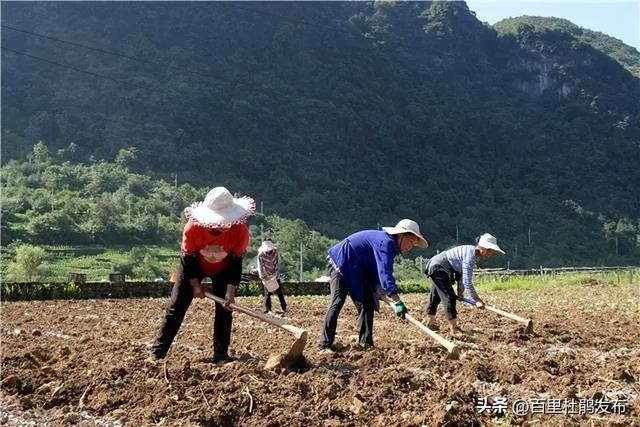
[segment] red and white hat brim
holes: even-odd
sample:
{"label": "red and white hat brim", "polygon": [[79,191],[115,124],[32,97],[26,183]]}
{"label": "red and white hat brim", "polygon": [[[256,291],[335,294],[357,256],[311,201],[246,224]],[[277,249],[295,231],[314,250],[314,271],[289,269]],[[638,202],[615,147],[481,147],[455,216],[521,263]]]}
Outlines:
{"label": "red and white hat brim", "polygon": [[215,211],[206,206],[205,202],[197,202],[186,208],[184,212],[187,219],[191,219],[199,225],[209,228],[245,223],[249,217],[255,214],[256,210],[256,205],[255,200],[247,196],[239,198],[234,198],[233,202],[230,206],[220,210]]}

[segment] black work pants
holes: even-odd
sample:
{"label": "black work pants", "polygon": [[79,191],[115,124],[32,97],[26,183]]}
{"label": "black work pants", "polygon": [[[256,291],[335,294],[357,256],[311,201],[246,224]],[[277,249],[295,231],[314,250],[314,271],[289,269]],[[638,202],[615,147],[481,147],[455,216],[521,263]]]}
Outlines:
{"label": "black work pants", "polygon": [[[152,355],[157,358],[164,358],[178,332],[187,310],[193,300],[193,289],[189,280],[185,277],[181,267],[177,273],[176,281],[173,287],[170,301],[167,307],[151,351]],[[227,355],[231,337],[232,323],[232,312],[226,309],[220,304],[215,302],[215,313],[212,327],[213,331],[213,357]],[[228,281],[225,274],[212,275],[212,293],[221,298],[225,298]]]}
{"label": "black work pants", "polygon": [[[334,343],[337,326],[337,320],[340,312],[346,300],[348,292],[347,284],[342,276],[332,265],[329,270],[330,279],[331,299],[325,318],[321,334],[320,348],[331,348]],[[359,335],[359,343],[373,345],[373,323],[375,302],[373,293],[365,291],[365,297],[363,302],[354,302],[358,311]]]}
{"label": "black work pants", "polygon": [[373,346],[373,322],[375,305],[374,304],[374,297],[372,293],[365,291],[363,302],[358,302],[354,301],[358,313],[359,335],[359,340],[360,344],[365,344]]}
{"label": "black work pants", "polygon": [[[275,292],[279,300],[282,311],[286,311],[287,305],[284,297],[281,279],[277,279],[279,286]],[[271,294],[263,284],[264,308],[266,312],[270,312],[272,309],[271,298]]]}
{"label": "black work pants", "polygon": [[430,276],[432,282],[427,309],[427,315],[435,315],[437,310],[438,305],[441,301],[444,307],[446,316],[449,321],[457,318],[456,304],[457,296],[453,287],[454,281],[453,277],[446,270],[442,269],[436,268]]}

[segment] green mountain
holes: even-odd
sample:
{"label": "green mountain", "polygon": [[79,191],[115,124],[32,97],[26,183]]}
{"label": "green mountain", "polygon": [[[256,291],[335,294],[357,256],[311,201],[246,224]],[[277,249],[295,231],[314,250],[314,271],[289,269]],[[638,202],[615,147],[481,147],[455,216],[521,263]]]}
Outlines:
{"label": "green mountain", "polygon": [[539,32],[550,31],[548,32],[568,33],[578,41],[585,43],[606,54],[620,63],[630,72],[640,78],[640,52],[633,47],[625,44],[620,40],[603,33],[586,29],[576,25],[565,19],[530,16],[523,16],[515,18],[510,18],[502,20],[492,26],[499,34],[504,35],[509,34],[518,35],[522,28],[528,26],[534,31]]}
{"label": "green mountain", "polygon": [[418,220],[432,244],[429,254],[487,231],[495,233],[510,255],[494,262],[514,266],[633,262],[640,253],[638,230],[640,211],[640,81],[607,52],[570,31],[526,24],[498,32],[478,21],[463,2],[333,2],[265,3],[3,2],[2,7],[2,160],[27,160],[40,139],[53,153],[74,143],[73,161],[87,164],[115,160],[120,150],[135,149],[136,157],[127,167],[145,176],[203,187],[225,185],[236,192],[254,195],[268,213],[300,219],[332,239],[360,229],[392,224],[404,216]]}

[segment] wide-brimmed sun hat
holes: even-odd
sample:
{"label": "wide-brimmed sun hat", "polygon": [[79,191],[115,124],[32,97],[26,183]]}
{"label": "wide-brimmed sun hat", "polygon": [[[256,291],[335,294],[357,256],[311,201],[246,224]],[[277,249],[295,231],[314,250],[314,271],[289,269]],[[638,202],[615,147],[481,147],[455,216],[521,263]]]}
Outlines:
{"label": "wide-brimmed sun hat", "polygon": [[395,227],[382,227],[383,230],[389,234],[392,235],[407,233],[413,234],[419,238],[418,247],[428,247],[428,241],[424,238],[420,232],[419,225],[415,221],[408,219],[402,219],[397,223]]}
{"label": "wide-brimmed sun hat", "polygon": [[199,225],[209,228],[223,227],[235,224],[245,223],[250,216],[254,215],[256,210],[255,201],[251,197],[245,196],[238,198],[234,198],[227,188],[221,186],[211,189],[203,201],[195,203],[185,209],[184,213],[187,218],[193,220]]}
{"label": "wide-brimmed sun hat", "polygon": [[505,254],[505,252],[499,247],[497,243],[497,239],[492,235],[488,233],[484,233],[480,238],[477,245],[483,248],[490,249]]}
{"label": "wide-brimmed sun hat", "polygon": [[271,242],[272,241],[266,240],[261,243],[261,245],[258,249],[258,253],[263,253],[275,250],[278,248]]}

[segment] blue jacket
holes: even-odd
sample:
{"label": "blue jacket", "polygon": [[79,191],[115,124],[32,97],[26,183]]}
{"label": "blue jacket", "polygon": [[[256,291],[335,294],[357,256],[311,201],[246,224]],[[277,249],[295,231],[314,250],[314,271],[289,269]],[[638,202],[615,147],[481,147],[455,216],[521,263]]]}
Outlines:
{"label": "blue jacket", "polygon": [[354,301],[363,302],[366,291],[374,294],[375,308],[378,309],[377,289],[380,285],[387,295],[397,293],[397,286],[393,274],[393,261],[399,250],[395,238],[384,231],[372,230],[366,230],[352,234],[328,250],[331,262],[339,271],[345,280],[350,294]]}

